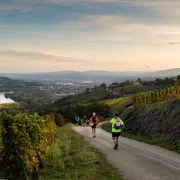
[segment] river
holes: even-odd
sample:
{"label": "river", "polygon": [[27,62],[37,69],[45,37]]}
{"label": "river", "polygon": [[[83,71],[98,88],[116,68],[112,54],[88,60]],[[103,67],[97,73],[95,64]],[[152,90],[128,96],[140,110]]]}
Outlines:
{"label": "river", "polygon": [[13,100],[8,98],[7,100],[4,95],[6,93],[4,92],[0,92],[0,104],[9,103],[14,103],[14,101]]}

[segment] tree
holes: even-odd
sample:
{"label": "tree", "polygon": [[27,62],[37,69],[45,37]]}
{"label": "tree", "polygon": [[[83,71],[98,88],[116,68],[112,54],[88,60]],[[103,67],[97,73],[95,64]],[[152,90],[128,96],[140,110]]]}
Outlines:
{"label": "tree", "polygon": [[89,92],[90,89],[88,88],[86,88],[85,92]]}
{"label": "tree", "polygon": [[180,82],[180,75],[177,76],[177,81]]}
{"label": "tree", "polygon": [[142,82],[141,78],[138,78],[137,82],[142,83]]}
{"label": "tree", "polygon": [[107,87],[105,83],[102,83],[100,86],[100,88],[102,88],[106,89],[106,87]]}

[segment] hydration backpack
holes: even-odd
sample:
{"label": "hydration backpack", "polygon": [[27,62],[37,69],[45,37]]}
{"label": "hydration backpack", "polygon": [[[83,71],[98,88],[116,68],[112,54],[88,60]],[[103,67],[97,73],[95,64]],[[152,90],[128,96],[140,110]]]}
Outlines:
{"label": "hydration backpack", "polygon": [[96,117],[92,117],[92,122],[95,123],[96,123]]}
{"label": "hydration backpack", "polygon": [[120,118],[118,118],[117,117],[116,122],[113,126],[113,128],[118,129],[120,129],[120,125],[121,127],[120,122]]}

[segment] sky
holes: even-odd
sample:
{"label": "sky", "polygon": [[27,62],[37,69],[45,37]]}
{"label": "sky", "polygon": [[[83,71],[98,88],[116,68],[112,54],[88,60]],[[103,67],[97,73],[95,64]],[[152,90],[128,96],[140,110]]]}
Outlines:
{"label": "sky", "polygon": [[83,0],[0,0],[0,72],[22,73],[27,72],[47,72],[67,70],[85,71],[88,70],[131,71],[148,71],[175,68],[180,67],[180,0]]}

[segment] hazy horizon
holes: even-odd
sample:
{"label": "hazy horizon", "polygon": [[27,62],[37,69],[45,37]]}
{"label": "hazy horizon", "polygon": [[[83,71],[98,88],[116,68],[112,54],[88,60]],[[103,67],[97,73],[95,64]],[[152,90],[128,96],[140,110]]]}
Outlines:
{"label": "hazy horizon", "polygon": [[124,73],[130,72],[135,73],[147,73],[158,72],[163,71],[174,70],[178,69],[179,70],[180,68],[171,68],[173,69],[168,69],[152,70],[148,70],[150,71],[144,70],[145,71],[141,70],[143,71],[124,70],[126,71],[122,70],[116,71],[117,70],[112,71],[114,70],[103,70],[99,69],[95,70],[69,70],[71,69],[67,70],[52,71],[32,72],[14,72],[16,73],[10,72],[2,72],[1,70],[0,74],[12,74],[10,73],[15,74],[36,74],[49,73],[64,72],[88,72],[92,71],[97,72],[104,72],[102,71],[112,73],[118,72],[121,73],[125,72]]}
{"label": "hazy horizon", "polygon": [[145,72],[162,70],[180,67],[180,63],[179,59],[180,55],[180,20],[180,1],[176,0],[169,1],[167,0],[76,0],[19,0],[8,1],[0,1],[0,62],[0,72],[5,73],[29,73],[61,71],[69,70],[78,71],[98,70],[119,71],[136,71]]}

